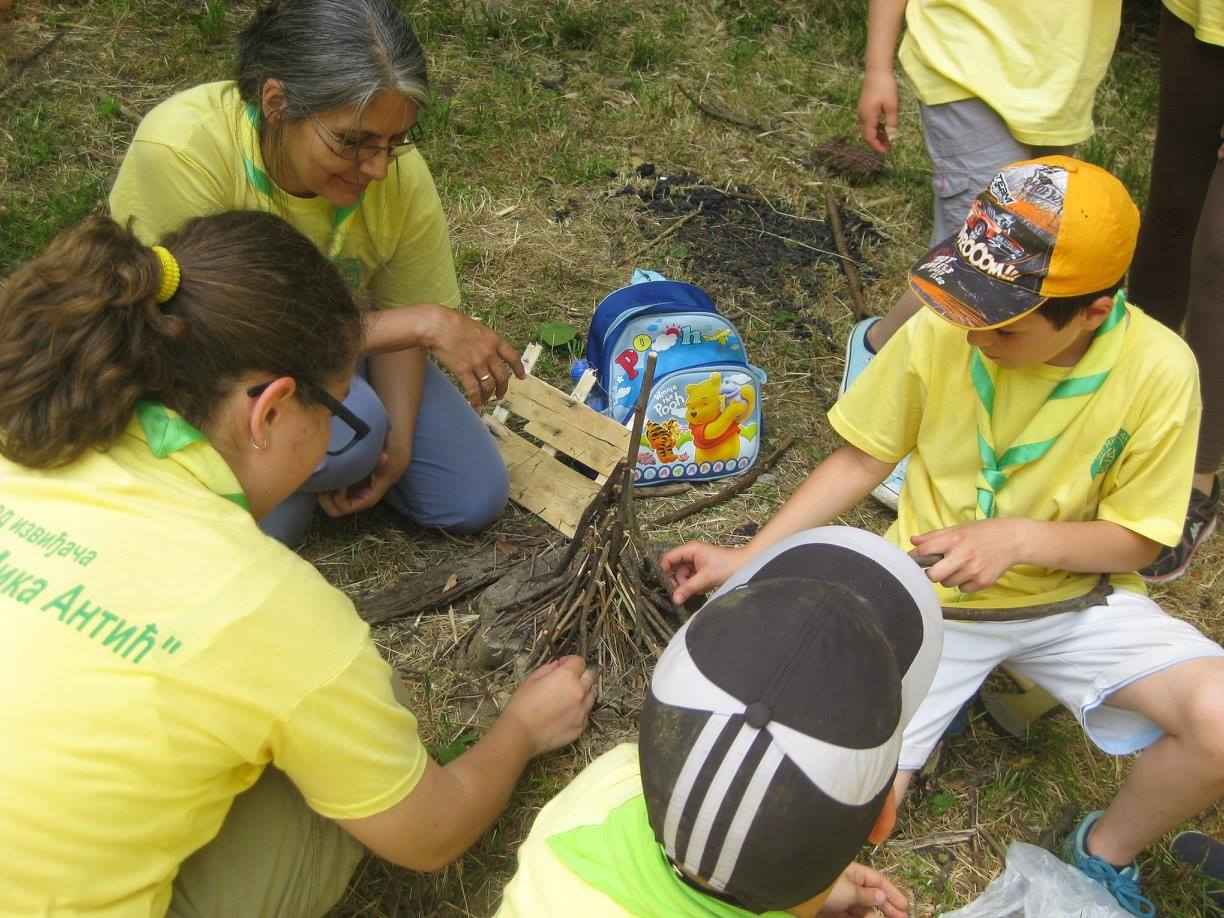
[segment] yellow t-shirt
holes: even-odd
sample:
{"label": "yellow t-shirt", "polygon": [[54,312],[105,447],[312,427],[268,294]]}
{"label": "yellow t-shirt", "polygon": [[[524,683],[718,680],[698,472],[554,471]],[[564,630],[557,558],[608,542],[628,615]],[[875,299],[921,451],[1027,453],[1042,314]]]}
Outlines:
{"label": "yellow t-shirt", "polygon": [[271,185],[265,193],[249,173],[243,157],[266,176],[255,127],[233,81],[199,85],[165,100],[145,116],[121,165],[108,204],[117,221],[135,217],[137,234],[151,243],[192,217],[233,209],[255,209],[276,213],[298,229],[334,260],[351,287],[367,294],[377,309],[431,302],[457,307],[459,295],[445,218],[430,172],[415,148],[392,163],[387,177],[368,186],[356,211],[335,230],[336,207],[319,197],[299,199]]}
{"label": "yellow t-shirt", "polygon": [[[233,473],[206,441],[183,436],[174,414],[160,431],[137,416],[111,450],[91,453],[66,468],[32,472],[0,458],[0,756],[0,914],[161,915],[167,909],[178,864],[216,835],[235,796],[253,783],[269,762],[283,769],[315,811],[330,818],[359,818],[385,811],[414,789],[427,764],[414,717],[393,698],[390,668],[379,656],[350,602],[305,561],[261,532],[245,508]],[[159,460],[149,443],[171,453]]]}
{"label": "yellow t-shirt", "polygon": [[[1175,545],[1180,538],[1189,496],[1201,407],[1197,367],[1192,353],[1178,336],[1130,305],[1121,354],[1106,381],[1043,457],[1016,470],[995,497],[998,516],[1061,522],[1109,520],[1163,545]],[[971,351],[964,332],[924,309],[904,325],[828,413],[831,424],[844,439],[881,461],[893,463],[912,452],[896,520],[885,536],[904,550],[912,550],[911,536],[974,520],[978,467],[976,396],[970,374]],[[1009,570],[992,587],[960,598],[956,590],[935,585],[941,604],[986,607],[1039,605],[1085,594],[1098,581],[1099,574],[1077,573],[1020,565]],[[1000,370],[995,384],[994,439],[998,453],[1011,446],[1055,385],[1074,369],[1045,364],[1021,370]],[[1142,593],[1146,590],[1136,573],[1113,575],[1114,586]]]}
{"label": "yellow t-shirt", "polygon": [[1224,47],[1224,0],[1164,0],[1164,5],[1171,13],[1194,29],[1195,37],[1200,41]]}
{"label": "yellow t-shirt", "polygon": [[1120,27],[1121,0],[1026,0],[909,0],[905,10],[906,30],[898,57],[920,100],[928,106],[978,97],[1002,117],[1012,134],[1019,142],[1036,146],[1060,146],[1078,143],[1093,134],[1092,109],[1096,90],[1108,67]]}
{"label": "yellow t-shirt", "polygon": [[546,842],[550,837],[579,827],[600,824],[610,811],[642,793],[637,744],[626,743],[615,747],[594,761],[542,809],[519,850],[517,871],[505,889],[496,918],[539,918],[543,916],[580,915],[584,918],[632,918],[631,913],[605,893],[589,885],[561,861]]}

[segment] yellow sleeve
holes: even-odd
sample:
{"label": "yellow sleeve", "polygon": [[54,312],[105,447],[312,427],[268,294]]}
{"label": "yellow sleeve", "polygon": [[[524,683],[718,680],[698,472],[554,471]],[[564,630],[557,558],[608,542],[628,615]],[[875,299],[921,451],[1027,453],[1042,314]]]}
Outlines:
{"label": "yellow sleeve", "polygon": [[416,718],[395,699],[391,685],[393,673],[370,640],[365,639],[351,660],[334,677],[305,697],[284,722],[277,725],[270,739],[274,764],[285,772],[302,793],[310,807],[325,817],[336,819],[361,818],[383,812],[406,797],[421,779],[428,757],[418,735]]}
{"label": "yellow sleeve", "polygon": [[134,231],[146,244],[151,244],[177,228],[188,219],[221,211],[229,207],[218,178],[187,153],[159,142],[135,140],[126,153],[109,196],[109,207],[112,216],[121,223],[134,218]]}
{"label": "yellow sleeve", "polygon": [[1175,546],[1181,538],[1190,494],[1198,437],[1201,408],[1196,371],[1189,371],[1179,386],[1176,381],[1156,381],[1143,387],[1154,395],[1153,404],[1145,410],[1142,423],[1132,435],[1105,479],[1096,518],[1113,522],[1163,545]]}
{"label": "yellow sleeve", "polygon": [[928,346],[923,332],[927,318],[924,310],[905,324],[871,361],[867,367],[829,411],[828,418],[835,431],[847,441],[880,461],[895,464],[915,448],[922,418],[925,389],[919,365]]}
{"label": "yellow sleeve", "polygon": [[399,159],[392,167],[393,175],[388,177],[385,202],[376,232],[390,235],[391,254],[370,280],[374,303],[379,309],[433,302],[454,308],[459,305],[460,297],[445,215],[432,176],[422,157],[414,150]]}

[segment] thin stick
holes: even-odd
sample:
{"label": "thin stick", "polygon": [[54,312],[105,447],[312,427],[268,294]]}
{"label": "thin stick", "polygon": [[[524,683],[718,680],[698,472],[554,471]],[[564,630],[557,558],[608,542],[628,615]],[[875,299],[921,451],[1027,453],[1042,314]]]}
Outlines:
{"label": "thin stick", "polygon": [[769,129],[763,125],[740,118],[718,105],[705,101],[685,87],[681,86],[679,91],[700,111],[710,117],[730,124],[748,132],[756,134],[766,133]]}
{"label": "thin stick", "polygon": [[827,174],[823,181],[829,221],[837,250],[841,257],[841,262],[855,307],[858,319],[868,318],[871,314],[866,304],[856,266],[849,252],[839,209],[837,198]]}
{"label": "thin stick", "polygon": [[56,30],[52,37],[32,51],[13,62],[9,69],[6,80],[7,85],[4,91],[0,93],[0,99],[10,94],[18,79],[31,64],[51,50],[65,37],[66,29],[62,26]]}
{"label": "thin stick", "polygon": [[[557,576],[566,570],[576,555],[583,541],[584,536],[596,513],[610,502],[612,492],[617,482],[620,469],[614,469],[590,503],[583,511],[575,528],[575,533],[562,557],[554,567],[548,572],[548,576]],[[636,453],[631,450],[631,459],[636,465]]]}
{"label": "thin stick", "polygon": [[752,470],[727,487],[711,496],[691,503],[650,521],[650,525],[655,526],[667,525],[686,518],[710,507],[723,503],[751,486],[759,476],[776,465],[784,453],[790,449],[796,441],[796,436],[791,434],[765,459]]}
{"label": "thin stick", "polygon": [[704,204],[700,204],[696,209],[677,220],[637,250],[620,260],[617,265],[623,265],[635,261],[650,251],[658,244],[676,233],[680,228],[698,215],[703,211]]}
{"label": "thin stick", "polygon": [[648,353],[647,361],[635,407],[634,418],[625,466],[622,472],[626,488],[621,495],[621,503],[624,510],[624,521],[628,524],[630,503],[633,484],[633,473],[636,467],[636,457],[639,450],[651,386],[653,381],[658,354],[653,350]]}

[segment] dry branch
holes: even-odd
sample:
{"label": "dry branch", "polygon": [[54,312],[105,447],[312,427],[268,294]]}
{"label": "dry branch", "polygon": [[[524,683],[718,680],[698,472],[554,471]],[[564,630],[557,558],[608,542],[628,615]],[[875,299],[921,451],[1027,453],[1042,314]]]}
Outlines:
{"label": "dry branch", "polygon": [[383,590],[357,598],[356,605],[360,616],[369,624],[378,624],[400,617],[424,612],[459,601],[494,582],[525,561],[527,557],[511,560],[501,558],[495,550],[486,555],[472,558],[425,573],[406,575],[397,583]]}
{"label": "dry branch", "polygon": [[866,305],[859,276],[853,259],[850,254],[841,220],[838,201],[831,183],[826,176],[823,182],[829,221],[836,246],[855,307],[858,320],[868,318],[871,314]]}
{"label": "dry branch", "polygon": [[700,96],[684,87],[680,87],[680,90],[699,111],[716,120],[723,121],[748,132],[755,134],[760,134],[769,131],[768,127],[739,117],[719,105],[703,100]]}
{"label": "dry branch", "polygon": [[635,261],[650,251],[659,243],[675,234],[681,227],[700,214],[703,209],[703,205],[699,205],[696,209],[677,220],[638,249],[618,262],[619,266]]}
{"label": "dry branch", "polygon": [[753,469],[722,490],[713,495],[691,503],[654,519],[649,524],[653,526],[667,525],[688,517],[708,508],[722,503],[737,495],[752,485],[760,475],[774,467],[785,452],[793,446],[797,437],[792,433],[768,456]]}
{"label": "dry branch", "polygon": [[671,603],[663,574],[639,528],[633,498],[635,461],[657,357],[651,352],[644,371],[628,453],[583,512],[570,543],[550,570],[526,581],[522,591],[485,611],[476,639],[489,646],[506,644],[507,634],[520,635],[511,642],[525,649],[527,667],[574,652],[610,671],[620,673],[659,653],[679,626],[681,612]]}

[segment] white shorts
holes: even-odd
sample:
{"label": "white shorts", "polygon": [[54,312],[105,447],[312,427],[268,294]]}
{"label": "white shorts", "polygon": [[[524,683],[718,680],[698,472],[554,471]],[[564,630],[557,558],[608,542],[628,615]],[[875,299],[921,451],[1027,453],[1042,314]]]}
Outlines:
{"label": "white shorts", "polygon": [[970,699],[993,669],[1003,663],[1047,690],[1074,714],[1092,741],[1104,752],[1120,756],[1143,749],[1164,734],[1162,729],[1143,715],[1106,704],[1108,695],[1139,679],[1192,659],[1224,656],[1224,649],[1187,623],[1168,615],[1149,597],[1118,589],[1100,606],[1029,621],[990,623],[946,622],[942,657],[930,690],[905,732],[899,766],[901,770],[919,770],[964,702]]}

